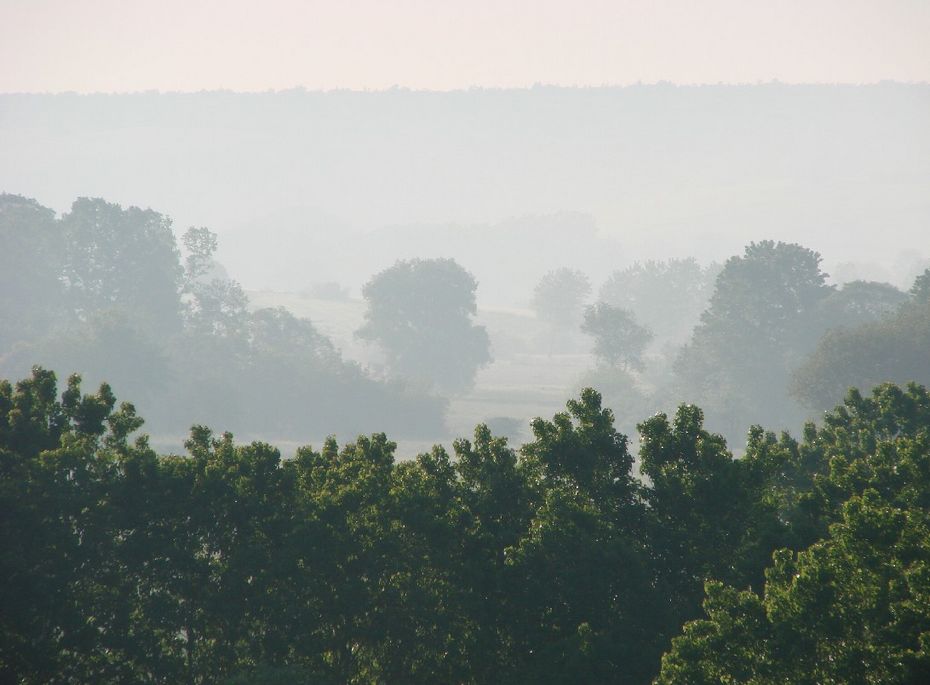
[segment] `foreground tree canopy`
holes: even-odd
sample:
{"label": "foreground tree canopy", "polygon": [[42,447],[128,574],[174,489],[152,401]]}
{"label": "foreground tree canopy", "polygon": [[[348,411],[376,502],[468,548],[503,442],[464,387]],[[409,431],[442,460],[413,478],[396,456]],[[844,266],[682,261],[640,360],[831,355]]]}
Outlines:
{"label": "foreground tree canopy", "polygon": [[[587,389],[550,420],[534,420],[531,440],[517,450],[482,426],[454,443],[452,455],[439,446],[408,461],[395,460],[395,445],[383,434],[301,448],[287,461],[268,443],[239,444],[200,425],[192,428],[185,456],[155,454],[139,431],[143,423],[130,403],[119,404],[107,384],[86,395],[76,375],[59,391],[54,373],[36,367],[30,378],[0,388],[0,681],[27,683],[124,682],[157,683],[652,683],[923,683],[930,677],[930,397],[923,386],[881,385],[868,397],[855,392],[798,440],[751,427],[745,455],[735,458],[721,437],[706,430],[700,408],[683,404],[673,416],[658,414],[640,424],[639,480],[629,445],[595,391]],[[268,334],[281,329],[272,318]]]}

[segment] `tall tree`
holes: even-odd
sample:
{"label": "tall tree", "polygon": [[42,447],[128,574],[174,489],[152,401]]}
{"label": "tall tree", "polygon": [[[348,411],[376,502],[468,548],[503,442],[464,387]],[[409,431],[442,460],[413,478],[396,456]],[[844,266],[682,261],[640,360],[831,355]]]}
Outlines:
{"label": "tall tree", "polygon": [[476,310],[475,292],[478,286],[473,276],[452,259],[416,259],[400,262],[373,277],[362,289],[367,303],[364,325],[356,332],[360,338],[377,343],[385,352],[391,372],[399,376],[424,379],[445,392],[458,392],[470,388],[479,368],[490,362],[489,339],[485,328],[472,323]]}
{"label": "tall tree", "polygon": [[65,317],[65,311],[61,301],[63,289],[60,277],[63,257],[61,229],[52,210],[39,205],[36,201],[15,195],[0,194],[0,357],[16,342],[30,341],[45,334],[53,325]]}
{"label": "tall tree", "polygon": [[644,547],[646,512],[637,480],[632,475],[633,459],[628,450],[627,439],[614,429],[612,411],[601,406],[601,395],[589,389],[567,404],[567,411],[555,415],[551,421],[537,419],[532,423],[534,439],[522,448],[527,469],[538,472],[540,487],[539,503],[525,535],[510,553],[508,561],[520,578],[513,593],[520,622],[512,628],[516,677],[531,682],[635,682],[646,678],[660,649],[647,553]]}
{"label": "tall tree", "polygon": [[687,398],[699,401],[706,410],[712,425],[721,427],[729,439],[736,441],[746,426],[768,420],[787,426],[800,423],[805,413],[789,396],[788,389],[791,371],[815,345],[821,331],[816,321],[820,303],[834,290],[825,283],[826,275],[820,270],[820,254],[799,245],[763,241],[747,246],[743,255],[730,258],[718,277],[711,301],[692,337],[675,362],[676,374]]}
{"label": "tall tree", "polygon": [[910,292],[918,302],[926,301],[930,300],[930,267],[917,276],[910,290]]}
{"label": "tall tree", "polygon": [[71,304],[77,314],[84,320],[95,311],[118,309],[138,319],[143,325],[162,334],[178,330],[180,323],[180,290],[182,270],[170,219],[152,210],[133,207],[126,209],[98,198],[79,198],[62,218],[66,255],[62,274]]}
{"label": "tall tree", "polygon": [[774,438],[755,428],[744,459],[735,459],[722,436],[705,430],[702,409],[692,405],[680,406],[672,420],[661,412],[639,425],[641,445],[639,454],[642,474],[649,480],[644,493],[649,506],[649,545],[653,553],[666,639],[687,619],[696,617],[699,613],[704,581],[708,578],[722,579],[740,586],[761,584],[763,571],[773,547],[789,540],[789,531],[779,518],[780,510],[768,497],[776,480],[777,467],[787,454],[793,454],[791,443],[774,444]]}

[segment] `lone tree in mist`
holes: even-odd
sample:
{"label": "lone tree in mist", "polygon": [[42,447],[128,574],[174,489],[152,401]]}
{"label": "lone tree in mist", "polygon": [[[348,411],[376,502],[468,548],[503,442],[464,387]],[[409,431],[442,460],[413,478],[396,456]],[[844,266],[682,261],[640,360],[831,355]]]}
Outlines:
{"label": "lone tree in mist", "polygon": [[602,364],[613,367],[620,367],[627,369],[642,367],[642,356],[646,347],[653,338],[653,333],[647,328],[637,322],[631,312],[604,302],[599,302],[585,309],[581,330],[594,338],[594,354]]}
{"label": "lone tree in mist", "polygon": [[478,369],[490,361],[489,340],[485,327],[473,325],[472,318],[476,313],[475,292],[478,284],[473,276],[452,259],[414,259],[400,262],[373,277],[362,289],[368,306],[365,316],[365,323],[356,333],[358,337],[378,344],[385,352],[391,372],[396,375],[427,380],[444,392],[458,392],[471,387]]}
{"label": "lone tree in mist", "polygon": [[575,328],[578,324],[585,300],[591,292],[591,284],[586,275],[580,271],[564,267],[547,272],[535,287],[532,305],[538,317],[554,327]]}

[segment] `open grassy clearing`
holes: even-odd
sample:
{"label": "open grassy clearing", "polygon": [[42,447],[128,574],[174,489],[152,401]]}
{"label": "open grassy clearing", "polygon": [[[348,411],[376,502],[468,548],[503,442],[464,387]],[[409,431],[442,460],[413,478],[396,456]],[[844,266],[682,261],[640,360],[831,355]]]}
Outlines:
{"label": "open grassy clearing", "polygon": [[[399,441],[398,454],[403,457],[411,456],[437,442],[449,445],[454,438],[469,436],[477,423],[490,421],[492,427],[501,426],[512,439],[521,440],[529,437],[529,421],[538,416],[549,416],[564,408],[565,401],[577,390],[582,377],[594,364],[593,357],[585,351],[586,341],[582,336],[570,341],[572,352],[546,351],[551,347],[546,328],[528,310],[512,309],[478,310],[477,322],[486,327],[491,339],[493,362],[478,372],[474,388],[467,393],[451,398],[447,418],[448,434],[431,441]],[[344,357],[357,362],[377,374],[384,372],[378,349],[355,338],[353,332],[363,324],[365,301],[353,299],[335,300],[320,299],[293,293],[254,291],[248,293],[253,307],[284,307],[296,315],[308,318],[340,348]]]}

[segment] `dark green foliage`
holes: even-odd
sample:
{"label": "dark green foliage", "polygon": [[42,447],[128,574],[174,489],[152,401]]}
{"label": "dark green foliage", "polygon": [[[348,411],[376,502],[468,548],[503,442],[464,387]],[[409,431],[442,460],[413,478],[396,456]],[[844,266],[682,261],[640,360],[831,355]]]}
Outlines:
{"label": "dark green foliage", "polygon": [[[930,671],[930,397],[922,386],[881,386],[869,398],[855,392],[819,426],[809,425],[801,442],[752,427],[744,457],[734,458],[721,437],[705,430],[701,409],[684,404],[672,419],[660,414],[640,424],[642,482],[633,475],[634,459],[597,392],[586,390],[551,419],[533,421],[533,439],[518,451],[480,425],[471,440],[457,440],[451,456],[440,446],[407,462],[395,462],[395,444],[379,433],[342,446],[330,438],[319,451],[304,446],[291,461],[263,442],[241,445],[200,425],[191,430],[186,456],[157,456],[136,433],[142,423],[131,404],[119,405],[107,384],[87,395],[74,375],[59,397],[54,374],[37,368],[30,378],[0,389],[0,682],[266,683],[649,683],[776,683],[925,682]],[[259,336],[269,345],[292,324],[270,311]]]}
{"label": "dark green foliage", "polygon": [[611,411],[602,407],[600,395],[589,388],[550,421],[538,419],[532,423],[534,439],[523,447],[525,468],[536,474],[537,503],[529,526],[508,556],[508,565],[520,574],[521,581],[515,597],[522,620],[513,629],[515,656],[523,661],[512,678],[526,682],[645,682],[661,649],[647,543],[644,538],[646,511],[641,486],[632,474],[633,457],[628,450],[626,437],[616,432]]}
{"label": "dark green foliage", "polygon": [[[512,420],[498,416],[466,438],[401,462],[385,433],[298,449],[291,461],[263,441],[240,444],[199,424],[191,429],[185,456],[159,456],[150,448],[134,405],[118,403],[109,384],[86,395],[76,374],[59,390],[54,373],[36,366],[29,378],[0,389],[0,682],[37,683],[633,683],[923,683],[930,676],[930,396],[921,385],[881,385],[869,397],[856,391],[798,439],[751,426],[738,458],[694,404],[640,423],[639,479],[630,445],[596,391],[586,389],[550,420],[535,419],[530,441],[517,449],[494,432],[518,433]],[[184,269],[166,220],[157,213],[80,199],[62,220],[30,200],[2,195],[0,202],[0,309],[4,368],[73,363],[92,379],[125,388],[164,425],[230,422],[287,436],[293,431],[359,431],[372,416],[399,429],[441,425],[442,403],[369,378],[311,324],[281,309],[250,310],[245,292],[212,262],[217,240],[206,228],[187,231]],[[832,326],[798,376],[798,394],[824,408],[850,383],[921,380],[930,344],[926,273],[907,296],[883,283],[826,287],[817,254],[798,246],[764,242],[727,262],[702,322],[678,361],[678,377],[733,434],[758,418],[781,424],[802,416],[784,395],[790,372]],[[465,388],[487,356],[487,334],[473,323],[476,281],[452,260],[401,262],[366,287],[370,308],[362,335],[383,343],[396,370],[425,370],[447,388]],[[592,378],[624,403],[624,422],[648,400],[633,375],[649,336],[625,311],[600,303],[587,317],[603,361]],[[545,300],[554,327],[578,313],[587,282],[568,271]],[[35,312],[9,294],[35,294]],[[691,274],[687,263],[668,272]]]}
{"label": "dark green foliage", "polygon": [[618,366],[608,366],[598,364],[579,379],[578,384],[579,388],[592,387],[602,394],[604,406],[609,406],[614,413],[618,427],[628,433],[635,433],[637,424],[643,417],[655,411],[656,399],[644,385],[641,378],[632,371]]}
{"label": "dark green foliage", "polygon": [[924,388],[912,385],[906,390],[889,385],[878,388],[870,399],[853,392],[844,405],[828,416],[822,429],[808,428],[805,448],[821,455],[810,496],[824,524],[823,538],[797,553],[784,549],[775,552],[762,595],[713,582],[707,585],[706,618],[687,624],[663,660],[659,683],[885,683],[924,683],[930,676],[930,519],[930,397]]}

